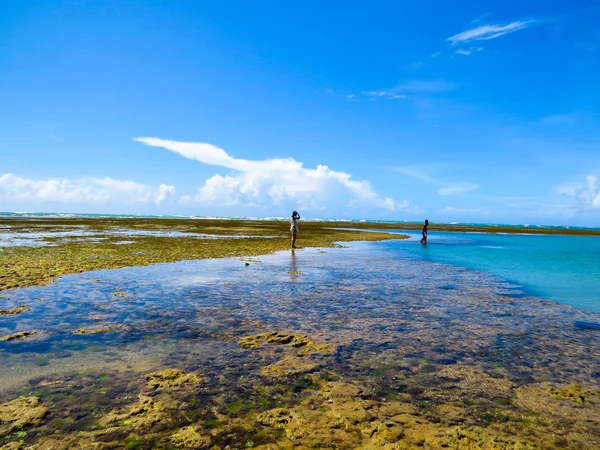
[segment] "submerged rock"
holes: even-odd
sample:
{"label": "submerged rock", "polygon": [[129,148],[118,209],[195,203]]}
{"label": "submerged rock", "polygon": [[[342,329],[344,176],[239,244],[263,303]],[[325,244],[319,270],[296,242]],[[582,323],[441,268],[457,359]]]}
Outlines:
{"label": "submerged rock", "polygon": [[506,437],[489,433],[485,430],[476,427],[468,429],[458,427],[447,433],[446,437],[441,441],[442,445],[455,449],[466,450],[476,450],[480,449],[499,450],[532,450],[540,448],[533,444],[510,437]]}
{"label": "submerged rock", "polygon": [[281,332],[266,332],[261,334],[242,338],[237,342],[244,348],[258,348],[263,345],[263,341],[268,344],[283,345],[287,345],[299,349],[299,355],[302,356],[309,354],[311,352],[326,352],[330,350],[330,344],[316,344],[309,335],[289,334]]}
{"label": "submerged rock", "polygon": [[0,316],[5,315],[9,315],[18,314],[29,311],[28,305],[24,304],[25,305],[20,305],[7,310],[5,309],[0,309]]}
{"label": "submerged rock", "polygon": [[193,383],[201,383],[202,379],[195,373],[191,373],[187,374],[181,370],[175,369],[165,369],[165,370],[148,374],[146,375],[146,379],[150,388],[159,389],[164,389],[176,387],[188,382]]}
{"label": "submerged rock", "polygon": [[20,450],[24,448],[25,448],[25,442],[23,441],[15,441],[4,445],[0,447],[0,450]]}
{"label": "submerged rock", "polygon": [[287,357],[275,363],[265,367],[261,371],[262,375],[273,377],[277,377],[308,372],[317,368],[318,364],[294,357]]}
{"label": "submerged rock", "polygon": [[10,433],[24,428],[41,424],[48,413],[47,407],[41,406],[38,397],[22,397],[0,405],[0,435]]}
{"label": "submerged rock", "polygon": [[122,426],[130,426],[134,428],[148,428],[168,418],[163,411],[163,406],[159,403],[155,402],[151,397],[140,395],[139,402],[129,406],[128,410],[123,412],[117,411],[113,411],[100,419],[100,423],[105,426],[113,424],[118,424]]}
{"label": "submerged rock", "polygon": [[78,329],[71,332],[73,334],[96,334],[113,331],[127,330],[131,328],[125,325],[118,324],[114,325],[110,325],[95,327],[83,327]]}
{"label": "submerged rock", "polygon": [[576,403],[583,404],[590,403],[594,403],[591,398],[593,396],[600,396],[600,391],[592,390],[587,390],[578,385],[572,385],[563,389],[559,389],[553,386],[549,386],[548,391],[549,395],[557,399],[565,400],[569,400]]}
{"label": "submerged rock", "polygon": [[197,449],[204,448],[210,445],[211,441],[209,437],[200,433],[198,428],[193,426],[188,426],[180,429],[175,432],[171,437],[171,442],[176,446],[180,448],[190,448]]}
{"label": "submerged rock", "polygon": [[30,330],[28,331],[24,331],[0,337],[0,341],[9,341],[17,339],[22,339],[30,335],[36,334],[40,334],[38,330]]}

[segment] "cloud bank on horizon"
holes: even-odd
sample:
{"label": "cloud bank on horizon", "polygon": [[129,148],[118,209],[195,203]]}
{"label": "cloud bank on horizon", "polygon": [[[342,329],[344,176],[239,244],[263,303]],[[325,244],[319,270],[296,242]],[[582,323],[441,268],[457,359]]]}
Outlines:
{"label": "cloud bank on horizon", "polygon": [[130,181],[117,180],[109,177],[101,178],[86,177],[75,180],[62,179],[32,180],[8,173],[0,175],[0,198],[21,204],[42,205],[60,204],[65,205],[92,204],[108,204],[113,203],[123,205],[137,204],[142,205],[163,205],[173,201],[175,197],[175,187],[164,184],[155,187]]}
{"label": "cloud bank on horizon", "polygon": [[408,210],[409,202],[405,200],[399,202],[389,197],[383,197],[376,193],[368,181],[354,179],[347,173],[335,171],[324,165],[319,165],[314,169],[305,168],[303,163],[291,158],[273,158],[259,161],[233,158],[224,150],[208,143],[192,142],[182,142],[151,137],[140,137],[133,140],[150,146],[163,148],[195,161],[231,170],[230,174],[223,175],[217,174],[206,180],[203,186],[199,187],[194,195],[181,196],[182,203],[196,203],[200,205],[245,206],[263,207],[268,206],[297,205],[297,209],[311,211],[327,211],[345,205],[350,208],[376,208],[389,211]]}

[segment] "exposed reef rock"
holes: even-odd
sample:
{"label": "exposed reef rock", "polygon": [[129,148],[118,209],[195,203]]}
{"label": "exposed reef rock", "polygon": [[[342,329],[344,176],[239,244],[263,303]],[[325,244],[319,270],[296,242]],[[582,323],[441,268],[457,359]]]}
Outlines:
{"label": "exposed reef rock", "polygon": [[21,397],[0,405],[0,435],[7,434],[28,427],[35,426],[41,424],[49,411],[43,406],[41,406],[38,397]]}
{"label": "exposed reef rock", "polygon": [[191,373],[187,374],[181,370],[175,369],[166,369],[162,371],[151,373],[146,375],[146,379],[148,383],[148,387],[155,389],[165,389],[177,387],[187,382],[194,383],[201,383],[202,379],[195,373]]}
{"label": "exposed reef rock", "polygon": [[28,331],[24,331],[0,337],[0,341],[9,341],[17,339],[22,339],[30,335],[39,334],[39,330],[32,330]]}
{"label": "exposed reef rock", "polygon": [[28,305],[24,304],[25,305],[20,305],[7,310],[5,309],[0,309],[0,316],[5,315],[11,315],[18,314],[29,311]]}

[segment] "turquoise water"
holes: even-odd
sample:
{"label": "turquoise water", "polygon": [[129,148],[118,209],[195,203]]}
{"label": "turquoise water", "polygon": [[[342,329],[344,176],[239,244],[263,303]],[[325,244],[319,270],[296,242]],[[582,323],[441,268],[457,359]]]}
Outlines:
{"label": "turquoise water", "polygon": [[420,234],[413,231],[405,231],[412,237],[405,241],[396,241],[386,244],[389,251],[397,251],[422,260],[446,263],[486,272],[519,284],[526,288],[531,294],[590,311],[600,312],[600,238],[592,236],[530,235],[514,235],[471,233],[430,232],[429,242],[426,246],[419,244]]}

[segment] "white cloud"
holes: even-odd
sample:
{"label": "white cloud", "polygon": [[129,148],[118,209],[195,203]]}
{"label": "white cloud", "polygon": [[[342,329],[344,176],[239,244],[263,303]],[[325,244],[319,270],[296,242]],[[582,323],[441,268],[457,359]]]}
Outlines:
{"label": "white cloud", "polygon": [[470,183],[463,183],[439,188],[438,190],[438,194],[444,196],[455,195],[476,190],[480,187],[476,184]]}
{"label": "white cloud", "polygon": [[76,180],[61,179],[33,180],[24,178],[7,173],[0,176],[0,198],[8,201],[17,202],[50,203],[54,202],[72,204],[76,203],[95,204],[105,203],[132,204],[150,204],[161,205],[173,201],[175,193],[175,187],[162,184],[156,187],[141,184],[131,181],[116,180],[108,177],[102,178],[84,178]]}
{"label": "white cloud", "polygon": [[368,91],[361,93],[368,97],[373,101],[378,98],[383,98],[392,100],[397,99],[404,99],[409,96],[403,94],[399,94],[393,90],[388,91],[382,90],[380,91]]}
{"label": "white cloud", "polygon": [[482,47],[471,47],[468,49],[458,49],[453,53],[460,55],[468,56],[476,52],[484,51]]}
{"label": "white cloud", "polygon": [[356,94],[349,94],[345,96],[347,97],[346,98],[350,99],[354,99],[356,96]]}
{"label": "white cloud", "polygon": [[396,171],[405,175],[418,179],[427,183],[440,186],[437,191],[439,195],[444,196],[455,195],[467,192],[473,191],[479,188],[479,185],[473,183],[465,182],[451,183],[438,180],[426,174],[427,168],[419,165],[414,165],[412,166],[402,166],[394,168]]}
{"label": "white cloud", "polygon": [[474,40],[489,40],[524,29],[534,24],[536,21],[531,20],[529,21],[516,21],[503,25],[484,25],[468,30],[462,32],[446,39],[453,45],[456,45]]}
{"label": "white cloud", "polygon": [[324,165],[319,165],[314,169],[304,168],[303,163],[291,158],[278,158],[262,160],[250,160],[234,158],[222,149],[207,143],[181,142],[150,137],[134,139],[149,146],[167,149],[187,158],[206,164],[231,169],[232,173],[224,176],[217,174],[205,181],[204,185],[200,187],[193,198],[187,196],[180,200],[206,205],[246,206],[250,204],[261,206],[282,205],[286,203],[296,205],[299,209],[310,210],[319,210],[332,204],[342,207],[374,207],[390,211],[405,210],[409,205],[408,201],[397,202],[391,198],[379,196],[367,181],[354,180],[349,174],[335,171]]}
{"label": "white cloud", "polygon": [[600,206],[600,191],[597,185],[597,178],[593,175],[589,175],[586,179],[585,184],[572,185],[560,187],[558,190],[559,194],[567,196],[576,200],[585,208],[596,208]]}

